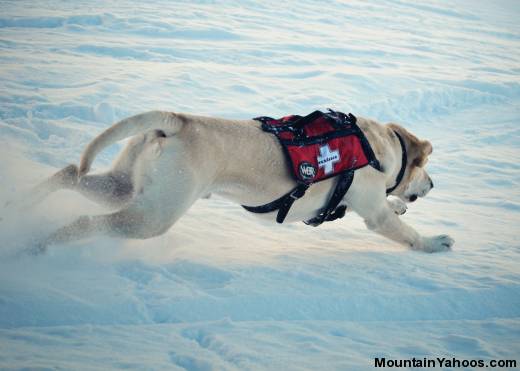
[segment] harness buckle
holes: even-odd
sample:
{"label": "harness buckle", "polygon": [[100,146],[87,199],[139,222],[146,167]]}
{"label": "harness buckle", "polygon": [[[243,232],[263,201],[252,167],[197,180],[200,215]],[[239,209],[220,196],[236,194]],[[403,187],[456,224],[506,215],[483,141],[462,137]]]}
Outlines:
{"label": "harness buckle", "polygon": [[296,196],[296,192],[291,192],[289,196],[293,199],[296,200],[302,197],[297,195]]}
{"label": "harness buckle", "polygon": [[291,193],[290,191],[289,197],[291,197],[294,201],[304,196],[305,193],[309,186],[310,185],[305,184],[301,184],[295,188]]}

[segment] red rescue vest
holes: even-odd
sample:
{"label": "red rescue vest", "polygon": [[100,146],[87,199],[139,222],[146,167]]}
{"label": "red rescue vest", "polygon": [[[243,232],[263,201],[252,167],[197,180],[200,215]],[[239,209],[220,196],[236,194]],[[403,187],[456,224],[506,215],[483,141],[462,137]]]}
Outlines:
{"label": "red rescue vest", "polygon": [[326,113],[316,111],[304,117],[295,115],[287,116],[277,119],[266,117],[255,118],[262,122],[262,129],[275,134],[278,138],[290,163],[291,172],[298,182],[313,183],[335,176],[343,172],[358,169],[365,166],[370,165],[380,170],[380,166],[365,136],[356,123],[356,118],[352,114],[346,115],[340,112],[330,111]]}

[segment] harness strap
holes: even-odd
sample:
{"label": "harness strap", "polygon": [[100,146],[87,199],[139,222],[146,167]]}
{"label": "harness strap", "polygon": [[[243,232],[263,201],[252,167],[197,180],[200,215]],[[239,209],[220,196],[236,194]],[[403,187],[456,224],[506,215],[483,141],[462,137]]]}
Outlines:
{"label": "harness strap", "polygon": [[402,162],[400,170],[397,176],[395,185],[391,187],[386,190],[387,195],[394,191],[399,185],[403,179],[406,168],[407,162],[407,153],[405,145],[403,140],[401,136],[395,131],[394,132],[398,139],[400,143],[402,151]]}
{"label": "harness strap", "polygon": [[279,210],[276,218],[277,223],[283,223],[293,203],[298,199],[304,196],[305,193],[309,187],[309,184],[303,183],[299,183],[296,187],[286,194],[275,200],[267,204],[259,206],[254,206],[254,207],[242,205],[242,207],[248,211],[256,213],[267,213]]}
{"label": "harness strap", "polygon": [[317,216],[304,222],[305,224],[310,225],[316,227],[320,225],[325,221],[332,221],[344,217],[347,207],[343,205],[344,206],[337,207],[347,192],[351,185],[354,177],[354,170],[349,171],[345,172],[340,175],[334,191],[332,195],[327,204],[326,208]]}

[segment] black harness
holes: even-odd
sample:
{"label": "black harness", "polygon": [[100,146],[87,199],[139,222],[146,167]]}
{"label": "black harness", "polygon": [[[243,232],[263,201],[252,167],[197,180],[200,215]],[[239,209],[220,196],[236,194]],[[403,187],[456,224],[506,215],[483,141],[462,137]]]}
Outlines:
{"label": "black harness", "polygon": [[[334,190],[324,209],[315,217],[303,222],[306,224],[316,227],[327,221],[332,221],[341,218],[345,215],[347,209],[346,205],[338,206],[348,191],[353,181],[354,175],[356,169],[351,169],[336,175],[338,179]],[[304,182],[298,180],[296,187],[286,194],[271,202],[260,206],[242,206],[245,210],[255,213],[268,213],[278,210],[276,218],[277,223],[283,223],[293,203],[304,196],[307,190],[312,183]],[[372,150],[370,145],[362,132],[356,124],[356,117],[349,113],[350,123],[354,125],[357,130],[355,132],[359,137],[366,155],[369,161],[368,164],[380,171],[382,171],[381,167]],[[386,190],[387,195],[394,191],[399,185],[404,177],[407,161],[407,154],[404,142],[400,135],[394,131],[400,143],[402,151],[402,164],[394,186]],[[261,117],[259,120],[263,122],[262,128],[266,131],[270,132],[278,136],[276,131],[267,129]],[[293,130],[289,125],[287,130]]]}
{"label": "black harness", "polygon": [[406,147],[402,138],[395,130],[394,132],[398,139],[400,143],[402,151],[402,161],[400,170],[397,176],[395,185],[387,189],[386,192],[387,195],[394,191],[400,184],[404,176],[406,168],[407,162],[407,152]]}

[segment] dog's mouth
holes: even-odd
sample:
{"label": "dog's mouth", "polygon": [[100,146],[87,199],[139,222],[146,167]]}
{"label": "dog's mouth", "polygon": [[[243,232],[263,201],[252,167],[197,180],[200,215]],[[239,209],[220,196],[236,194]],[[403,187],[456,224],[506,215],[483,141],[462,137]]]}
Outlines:
{"label": "dog's mouth", "polygon": [[414,194],[408,197],[409,202],[413,202],[417,200],[418,196]]}

